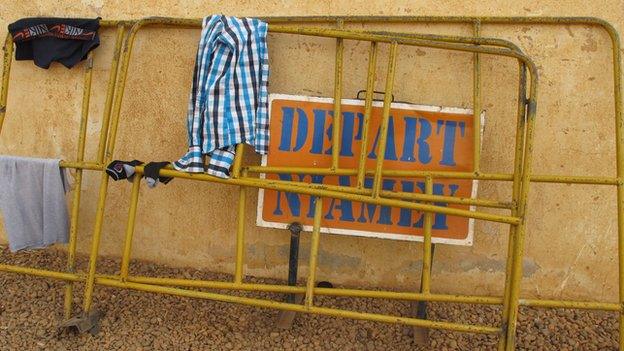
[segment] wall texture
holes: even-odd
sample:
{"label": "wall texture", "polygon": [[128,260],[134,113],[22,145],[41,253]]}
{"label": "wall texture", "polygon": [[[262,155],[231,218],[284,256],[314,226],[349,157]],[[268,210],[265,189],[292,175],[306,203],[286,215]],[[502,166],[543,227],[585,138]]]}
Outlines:
{"label": "wall texture", "polygon": [[[582,26],[528,26],[485,25],[482,34],[512,40],[537,62],[541,74],[534,168],[536,173],[615,175],[615,163],[611,56],[608,35],[598,28]],[[617,297],[617,268],[615,188],[533,184],[530,197],[523,294],[534,297],[613,300]],[[132,19],[148,16],[200,17],[215,13],[252,16],[284,15],[514,15],[598,16],[611,22],[620,32],[624,31],[624,1],[524,1],[469,2],[461,1],[416,2],[412,1],[182,1],[160,0],[126,1],[86,0],[78,1],[0,1],[0,37],[4,37],[6,24],[25,16],[100,16],[107,19]],[[186,148],[185,111],[199,30],[148,29],[139,33],[130,70],[115,159],[175,160]],[[171,265],[191,266],[218,271],[233,272],[237,189],[225,186],[176,180],[155,190],[142,189],[135,238],[134,257]],[[0,140],[0,153],[73,159],[79,124],[82,77],[80,66],[70,71],[57,65],[45,72],[29,62],[13,63],[7,118]],[[417,243],[323,235],[318,278],[354,286],[381,286],[412,290],[418,287],[421,245]],[[434,259],[433,292],[502,294],[508,226],[478,221],[473,247],[439,246]],[[396,91],[397,99],[425,104],[470,107],[472,95],[471,55],[430,49],[401,50]],[[332,96],[334,41],[271,34],[270,38],[271,92]],[[483,105],[487,112],[482,167],[486,171],[511,171],[517,65],[510,59],[483,57]],[[251,192],[248,203],[247,274],[286,278],[288,232],[255,227],[256,192]],[[87,159],[94,160],[114,37],[113,30],[102,30],[102,45],[96,52]],[[110,186],[101,251],[105,255],[120,255],[131,184],[121,181]],[[347,41],[345,56],[345,97],[350,97],[365,86],[366,45]],[[85,177],[78,250],[88,253],[100,175],[89,171]],[[471,34],[470,26],[457,25],[376,24],[365,28],[450,34]],[[510,197],[510,184],[481,183],[479,196],[502,199]],[[306,275],[308,236],[304,234],[301,274]],[[385,59],[379,60],[377,90],[383,89]],[[259,163],[259,157],[248,154],[247,163]]]}

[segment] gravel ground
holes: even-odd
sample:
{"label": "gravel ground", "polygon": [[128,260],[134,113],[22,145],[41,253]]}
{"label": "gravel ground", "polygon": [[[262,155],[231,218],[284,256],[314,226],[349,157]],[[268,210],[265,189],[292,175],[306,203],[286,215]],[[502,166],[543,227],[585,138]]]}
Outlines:
{"label": "gravel ground", "polygon": [[[290,350],[494,350],[496,343],[495,336],[468,334],[433,330],[430,334],[430,343],[427,347],[413,346],[409,328],[404,326],[309,315],[299,315],[290,331],[282,331],[275,328],[277,311],[211,301],[181,298],[100,287],[96,287],[95,306],[105,312],[99,336],[79,335],[67,332],[59,333],[56,328],[62,317],[63,294],[62,283],[31,277],[0,272],[0,350]],[[576,310],[559,310],[523,308],[521,312],[518,339],[518,350],[617,350],[617,314]],[[430,319],[495,325],[499,322],[500,307],[432,303],[429,310]],[[331,298],[320,296],[316,301],[321,305],[364,311],[406,315],[410,308],[407,302],[365,299]],[[0,262],[56,269],[64,267],[65,254],[52,250],[16,254],[11,254],[4,248],[0,248]],[[190,269],[176,269],[144,262],[133,262],[132,272],[138,274],[211,279],[229,279],[229,275],[212,273]],[[114,273],[118,266],[118,260],[104,258],[99,261],[99,272]],[[246,296],[280,299],[279,295],[267,293],[245,293]],[[78,306],[83,291],[78,283],[76,293]],[[251,278],[250,281],[277,283],[281,281]],[[85,267],[86,257],[79,257],[79,266]]]}

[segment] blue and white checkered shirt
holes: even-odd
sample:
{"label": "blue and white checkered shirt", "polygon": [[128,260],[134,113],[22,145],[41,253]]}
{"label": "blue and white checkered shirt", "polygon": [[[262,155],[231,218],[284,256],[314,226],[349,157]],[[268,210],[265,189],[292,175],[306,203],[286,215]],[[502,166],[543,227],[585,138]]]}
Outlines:
{"label": "blue and white checkered shirt", "polygon": [[[179,171],[197,173],[204,172],[222,178],[228,178],[230,168],[234,159],[235,144],[246,143],[252,145],[259,154],[268,153],[269,131],[268,102],[268,52],[266,42],[268,24],[256,19],[231,17],[219,15],[204,18],[202,31],[195,64],[193,83],[188,106],[187,121],[189,148],[187,153],[172,165]],[[208,155],[210,159],[205,170],[203,155]]]}

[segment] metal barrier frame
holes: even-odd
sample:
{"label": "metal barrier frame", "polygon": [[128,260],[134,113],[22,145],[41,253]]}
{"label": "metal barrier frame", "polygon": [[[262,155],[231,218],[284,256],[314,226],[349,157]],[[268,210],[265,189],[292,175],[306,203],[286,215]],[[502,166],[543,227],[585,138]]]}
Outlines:
{"label": "metal barrier frame", "polygon": [[[84,161],[88,118],[94,56],[95,51],[89,52],[85,65],[80,124],[78,138],[76,161],[61,161],[60,166],[64,168],[71,168],[76,170],[75,185],[73,192],[70,216],[70,227],[68,247],[66,272],[76,278],[76,253],[78,222],[81,194],[83,170],[92,170],[104,172],[105,167],[104,163],[106,145],[108,138],[111,111],[115,90],[120,56],[127,27],[132,25],[134,21],[101,21],[100,26],[106,28],[116,28],[115,43],[107,88],[102,123],[100,129],[96,161]],[[0,131],[1,133],[6,113],[11,63],[14,49],[11,35],[8,32],[3,48],[4,53],[3,62],[2,87],[0,91]],[[53,278],[57,278],[57,272],[24,267],[0,264],[0,271],[11,272]],[[64,307],[64,318],[69,319],[72,313],[73,295],[73,282],[80,281],[75,279],[61,279],[66,281]]]}
{"label": "metal barrier frame", "polygon": [[[306,305],[301,305],[203,292],[191,292],[187,290],[160,286],[157,284],[172,285],[166,278],[140,277],[141,283],[127,275],[140,184],[138,179],[133,187],[120,276],[97,279],[96,268],[105,198],[100,197],[93,239],[89,274],[87,278],[83,310],[88,313],[91,309],[93,289],[96,283],[105,285],[185,296],[192,296],[280,309],[406,324],[415,326],[487,333],[505,334],[504,327],[497,328],[382,315],[316,307],[311,304],[315,291],[314,282],[319,239],[321,197],[349,199],[361,202],[424,210],[426,214],[424,251],[426,264],[431,264],[431,213],[445,213],[512,224],[520,236],[524,234],[524,211],[528,186],[528,177],[530,170],[530,159],[536,102],[537,72],[534,63],[522,53],[508,49],[494,49],[476,45],[460,45],[449,42],[442,43],[404,36],[394,36],[361,32],[326,29],[282,26],[270,24],[269,28],[271,32],[329,37],[337,39],[335,101],[340,101],[343,39],[349,39],[391,43],[391,48],[386,85],[381,134],[378,153],[384,156],[385,141],[398,44],[431,47],[507,56],[518,59],[520,63],[520,92],[518,112],[518,127],[513,179],[515,189],[512,203],[519,205],[512,209],[512,216],[498,216],[487,213],[473,212],[383,198],[379,196],[381,181],[383,157],[378,159],[375,171],[372,193],[366,196],[341,192],[342,186],[331,189],[306,184],[250,178],[246,178],[246,169],[242,169],[241,177],[242,144],[238,149],[232,179],[221,179],[202,174],[191,174],[169,170],[161,171],[161,175],[244,186],[267,188],[317,196],[310,262],[310,270],[306,290]],[[134,38],[139,29],[148,24],[172,25],[185,27],[202,25],[200,20],[152,18],[139,21],[133,27],[126,42],[115,102],[108,151],[112,153],[130,55]],[[237,235],[237,256],[234,283],[177,279],[175,285],[210,287],[217,285],[231,289],[241,289],[244,234],[244,192],[242,190],[239,203],[239,217]],[[508,314],[503,313],[503,326],[513,324],[512,320],[517,313],[518,303],[510,298],[502,301],[504,311],[511,310]],[[442,300],[465,302],[483,298],[478,296],[459,296],[439,295]],[[526,83],[525,74],[527,66],[531,75],[530,96],[528,100],[525,95]],[[440,199],[430,193],[434,179],[429,172],[422,172],[426,177],[431,200]],[[380,291],[375,293],[359,290],[360,296],[386,297],[389,292]],[[424,278],[425,292],[415,299],[427,300],[429,293],[429,279]],[[244,290],[266,290],[266,284],[249,284]],[[331,289],[326,295],[341,295],[352,291],[345,289]],[[515,279],[509,278],[505,288],[511,294],[520,287],[511,285]],[[308,173],[309,169],[284,167],[284,171]],[[335,138],[332,144],[335,150],[339,150],[339,138]],[[376,44],[371,44],[371,58],[376,55]],[[368,91],[366,104],[372,103],[372,91]],[[278,286],[270,286],[271,291],[286,292]],[[337,168],[337,153],[333,152],[333,164]],[[511,274],[521,276],[521,271],[509,269]],[[335,172],[336,168],[328,170],[315,170],[315,172]],[[365,174],[362,163],[356,172]],[[413,172],[405,172],[402,176],[414,176]],[[136,167],[137,174],[143,172],[143,167]],[[450,172],[438,172],[451,178]],[[518,249],[516,244],[513,248],[514,256]],[[334,110],[339,109],[340,104],[335,104]],[[103,178],[102,188],[107,187]],[[350,173],[357,170],[342,170]],[[365,113],[365,120],[371,113]],[[367,75],[373,77],[372,70]],[[505,344],[503,336],[501,345]],[[528,114],[525,109],[528,104]]]}
{"label": "metal barrier frame", "polygon": [[[455,330],[501,334],[499,349],[514,349],[518,305],[620,311],[620,345],[622,349],[622,302],[624,294],[622,274],[624,270],[624,219],[622,213],[624,203],[622,137],[620,46],[618,32],[607,22],[592,18],[546,17],[269,17],[270,29],[278,32],[337,37],[336,74],[334,97],[341,97],[342,40],[347,39],[389,42],[392,46],[386,92],[390,91],[394,60],[398,44],[427,46],[474,52],[474,112],[478,114],[481,106],[480,65],[479,53],[498,54],[525,60],[525,65],[520,64],[520,88],[518,112],[518,129],[526,128],[526,135],[517,132],[515,162],[514,174],[490,174],[480,172],[478,164],[480,139],[475,135],[475,172],[423,172],[383,171],[382,158],[374,171],[338,169],[337,152],[333,154],[332,166],[329,170],[272,168],[251,166],[242,167],[242,148],[238,151],[231,181],[223,181],[204,175],[187,174],[163,169],[162,175],[241,185],[239,209],[244,208],[245,187],[254,186],[326,197],[332,197],[421,210],[426,212],[425,219],[438,212],[501,222],[511,224],[504,297],[460,296],[431,294],[428,289],[430,277],[423,277],[424,293],[411,293],[342,289],[313,288],[316,255],[311,255],[311,271],[306,288],[242,283],[244,237],[244,222],[239,214],[237,237],[237,259],[234,283],[127,276],[132,241],[126,240],[122,262],[122,272],[119,277],[97,275],[95,271],[101,228],[101,218],[96,221],[89,272],[87,276],[73,272],[73,266],[79,194],[74,197],[67,273],[4,265],[0,265],[0,270],[67,280],[66,317],[71,309],[71,281],[87,281],[84,310],[90,310],[93,286],[97,284],[184,296],[196,297],[297,311]],[[510,43],[507,50],[489,49],[486,45],[506,46],[502,40],[479,38],[481,25],[486,23],[509,24],[585,24],[602,26],[612,39],[616,130],[617,177],[530,175],[530,159],[535,109],[536,76],[531,78],[531,97],[527,100],[522,86],[526,84],[526,67],[534,75],[536,71],[532,63]],[[519,299],[519,286],[521,278],[525,212],[529,181],[537,182],[577,184],[618,185],[618,238],[620,303]],[[484,327],[353,312],[314,307],[312,301],[314,294],[324,295],[493,304],[503,304],[503,324],[501,328]],[[120,53],[119,41],[130,21],[102,21],[103,26],[118,26],[117,42],[111,71],[97,162],[83,162],[85,132],[90,86],[90,65],[87,66],[77,162],[63,162],[63,166],[77,169],[77,186],[79,190],[82,169],[101,170],[103,174],[97,217],[102,215],[108,181],[103,171],[104,149],[102,145],[106,143],[106,159],[111,160],[130,52],[136,31],[145,24],[196,26],[202,22],[197,20],[152,18],[136,22],[127,39],[119,77],[116,70]],[[488,213],[464,213],[459,210],[387,199],[378,186],[382,175],[395,177],[408,176],[424,176],[429,190],[434,178],[461,178],[506,181],[514,180],[512,203],[503,203],[480,199],[441,198],[430,194],[430,190],[420,196],[396,195],[397,199],[466,204],[511,209],[512,216],[493,216]],[[336,23],[340,26],[347,22],[382,22],[414,22],[465,23],[474,25],[474,38],[393,33],[347,31],[274,25],[274,23]],[[292,182],[268,181],[261,185],[258,179],[246,177],[248,173],[285,172],[298,173],[358,175],[358,188],[328,187],[318,188]],[[307,292],[305,306],[159,286],[168,285],[293,293]],[[0,102],[0,129],[5,115],[12,48],[9,37],[5,44],[5,59]],[[127,235],[131,239],[138,197],[139,181],[133,185]],[[371,194],[360,186],[365,173],[376,176]],[[430,231],[425,233],[423,265],[430,264]],[[318,248],[320,216],[316,210],[312,249]],[[371,44],[370,63],[376,59],[376,44]],[[386,123],[390,100],[384,102],[384,119]],[[367,93],[365,111],[369,109],[371,98]],[[447,42],[468,43],[464,47]],[[108,126],[112,105],[113,121]],[[528,118],[524,106],[528,102]],[[338,102],[333,109],[341,110]],[[315,206],[320,207],[320,197]],[[109,137],[104,137],[109,128]]]}

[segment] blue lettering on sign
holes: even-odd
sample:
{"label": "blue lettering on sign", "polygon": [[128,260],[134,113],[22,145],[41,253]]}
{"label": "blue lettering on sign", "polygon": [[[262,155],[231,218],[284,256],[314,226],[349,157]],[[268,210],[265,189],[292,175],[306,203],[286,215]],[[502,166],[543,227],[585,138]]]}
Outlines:
{"label": "blue lettering on sign", "polygon": [[[351,112],[342,112],[342,124],[341,145],[340,156],[354,156],[352,148],[354,137],[353,137],[355,125],[355,113]],[[330,141],[332,140],[333,126],[333,122],[326,132],[328,140]],[[325,152],[325,154],[329,155],[332,153],[333,143]],[[328,111],[328,114],[333,117],[333,111]]]}
{"label": "blue lettering on sign", "polygon": [[[376,224],[392,225],[392,208],[388,206],[382,206],[362,203],[357,221],[361,223],[372,223],[376,220]],[[355,222],[352,200],[331,199],[329,207],[323,218],[330,220],[334,219],[339,210],[339,221]],[[292,217],[299,217],[301,213],[301,195],[288,192],[277,191],[277,200],[273,214],[281,216],[285,214],[282,208],[282,193],[286,200],[287,207]],[[424,218],[422,212],[417,220],[413,223],[412,214],[417,211],[401,208],[397,225],[407,227],[423,228]],[[433,195],[441,195],[454,196],[459,188],[459,184],[448,184],[448,194],[444,194],[445,184],[433,183]],[[425,182],[401,181],[401,191],[411,193],[418,187],[423,194],[425,192]],[[436,213],[431,228],[435,230],[444,230],[448,229],[446,214]],[[298,181],[303,182],[306,177],[311,177],[311,183],[321,184],[326,176],[320,175],[298,175]],[[383,190],[393,191],[397,180],[383,179],[382,186]],[[307,218],[314,218],[314,197],[310,197]],[[338,176],[340,186],[350,186],[350,176]],[[277,174],[282,181],[294,181],[293,176],[289,174]],[[372,188],[374,178],[366,177],[364,184],[365,188]],[[447,203],[438,202],[434,205],[448,207]]]}
{"label": "blue lettering on sign", "polygon": [[[333,212],[335,208],[340,210],[340,221],[354,222],[352,202],[348,200],[340,200],[335,198],[330,200],[331,202],[328,211],[324,218],[330,220],[334,219]],[[350,176],[339,176],[339,185],[344,186],[350,186]],[[335,204],[339,201],[339,205]]]}
{"label": "blue lettering on sign", "polygon": [[[398,160],[396,153],[395,144],[394,121],[393,117],[389,116],[388,132],[387,138],[385,154],[385,159],[394,161]],[[377,149],[377,145],[380,137],[381,125],[377,131],[376,136],[371,149],[372,151],[369,153],[368,158],[373,159],[377,158],[375,151]]]}
{"label": "blue lettering on sign", "polygon": [[[444,131],[443,146],[442,157],[440,163],[441,165],[450,166],[455,166],[454,153],[455,149],[457,122],[448,120],[446,121],[438,120],[437,125],[436,134],[439,134],[443,124],[445,126]],[[459,123],[461,136],[464,137],[465,131],[465,124],[462,122]]]}
{"label": "blue lettering on sign", "polygon": [[[428,140],[432,134],[432,123],[423,117],[403,116],[405,125],[403,136],[403,145],[400,158],[396,156],[397,141],[395,133],[395,122],[393,116],[389,116],[387,141],[385,159],[393,161],[415,162],[417,158],[419,163],[426,165],[432,161],[432,151]],[[278,149],[281,151],[296,152],[302,149],[308,138],[308,117],[303,109],[290,107],[282,107],[282,126]],[[447,166],[456,166],[455,151],[458,130],[461,138],[465,137],[465,123],[449,120],[437,120],[436,135],[443,133],[443,143],[440,165]],[[327,124],[327,116],[333,117],[333,110],[313,109],[313,115],[310,154],[331,154],[332,146],[324,150],[324,145],[326,138],[331,144],[332,136],[332,123]],[[364,117],[362,113],[342,112],[343,123],[342,124],[340,157],[354,157],[353,142],[362,139]],[[376,132],[375,137],[368,154],[368,159],[377,159],[376,151],[380,137],[380,126]],[[296,133],[294,145],[292,140],[295,129]]]}
{"label": "blue lettering on sign", "polygon": [[427,140],[431,135],[431,123],[427,120],[423,118],[419,118],[420,126],[420,133],[419,137],[417,141],[419,149],[419,161],[423,164],[429,164],[432,159],[430,147]]}
{"label": "blue lettering on sign", "polygon": [[[295,193],[287,192],[283,192],[287,202],[288,207],[292,216],[296,217],[300,216],[301,210],[301,202],[300,195]],[[283,215],[283,212],[281,206],[282,191],[277,191],[277,195],[276,206],[273,212],[274,215]],[[313,175],[311,177],[312,183],[321,184],[325,176],[321,175]],[[292,175],[288,174],[278,174],[279,180],[288,181],[293,181]],[[312,196],[309,208],[310,210],[307,215],[308,217],[312,218],[314,205],[313,204],[313,198]],[[306,176],[307,175],[299,175],[298,177],[300,182],[303,182]]]}
{"label": "blue lettering on sign", "polygon": [[325,131],[326,110],[315,109],[313,110],[314,118],[313,135],[312,142],[312,146],[309,153],[316,154],[321,154],[322,152],[324,137],[323,139],[324,129]]}
{"label": "blue lettering on sign", "polygon": [[[405,123],[404,142],[402,154],[400,160],[407,162],[416,162],[415,153],[415,146],[418,145],[418,159],[421,164],[429,164],[432,159],[430,147],[427,140],[431,135],[431,124],[427,119],[405,116],[404,119]],[[417,123],[420,122],[420,132],[416,140],[417,130]]]}
{"label": "blue lettering on sign", "polygon": [[[466,126],[464,122],[440,119],[435,122],[435,135],[442,136],[442,149],[432,150],[429,140],[434,132],[432,122],[420,116],[404,116],[396,122],[404,124],[403,134],[397,137],[402,138],[402,146],[398,143],[395,127],[395,120],[391,114],[388,121],[387,141],[385,155],[386,160],[412,163],[417,162],[423,165],[431,164],[433,157],[432,152],[441,153],[439,165],[451,167],[456,166],[455,151],[458,137],[465,138]],[[310,138],[310,154],[331,154],[332,149],[325,146],[326,141],[332,144],[333,111],[326,109],[314,109],[309,117],[303,109],[293,107],[281,107],[282,125],[278,149],[287,152],[296,152],[302,150]],[[373,223],[387,225],[393,225],[393,211],[399,211],[397,225],[404,227],[422,228],[424,223],[424,213],[420,211],[353,202],[349,200],[331,199],[323,218],[329,220],[338,220],[346,222]],[[354,142],[362,140],[364,117],[364,113],[344,111],[341,113],[342,119],[340,157],[354,157]],[[273,214],[279,216],[306,217],[313,218],[315,196],[309,196],[307,213],[302,213],[302,195],[287,192],[277,191],[277,198]],[[381,188],[386,191],[417,192],[424,193],[425,185],[422,181],[383,179]],[[307,182],[322,184],[325,179],[324,175],[302,175],[278,174],[279,180]],[[459,184],[433,183],[433,195],[455,196],[459,189]],[[436,230],[448,230],[447,214],[435,213],[432,228]],[[368,159],[375,159],[381,131],[378,126],[372,145],[367,145]],[[338,176],[339,186],[351,187],[352,176]],[[365,177],[364,187],[370,189],[373,184],[373,178]],[[447,207],[448,203],[434,203],[438,206]]]}
{"label": "blue lettering on sign", "polygon": [[291,150],[291,139],[294,128],[294,109],[291,107],[282,107],[282,130],[279,151],[299,151],[305,143],[308,131],[308,119],[306,113],[301,109],[297,107],[297,132],[295,145]]}
{"label": "blue lettering on sign", "polygon": [[[400,210],[399,221],[397,225],[406,227],[411,226],[418,228],[422,228],[424,224],[424,214],[421,213],[420,218],[412,225],[412,218],[413,210],[402,208]],[[458,184],[448,184],[449,193],[445,195],[444,191],[445,185],[443,184],[433,183],[433,195],[441,195],[454,196],[457,192],[459,188]],[[434,218],[434,222],[432,225],[432,229],[436,229],[441,230],[448,229],[447,222],[447,214],[435,213]],[[402,181],[401,183],[403,192],[414,192],[414,182]],[[423,194],[425,191],[425,182],[416,182],[416,185]],[[443,207],[447,207],[448,203],[438,202],[435,205]]]}
{"label": "blue lettering on sign", "polygon": [[[372,223],[374,217],[377,210],[380,206],[376,205],[368,204],[362,204],[360,215],[358,218],[358,222],[363,223]],[[381,206],[378,219],[376,224],[385,224],[390,225],[392,224],[391,215],[391,208],[388,206]],[[391,179],[384,179],[382,182],[382,190],[393,190],[396,181]],[[373,185],[373,178],[366,177],[364,181],[364,187],[370,189]],[[366,214],[369,214],[367,219]]]}

